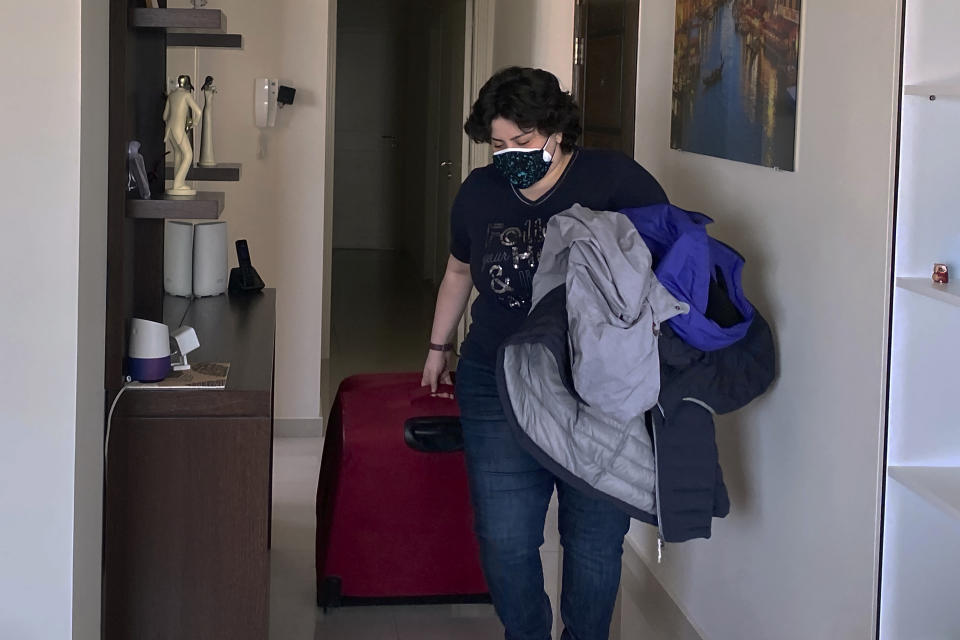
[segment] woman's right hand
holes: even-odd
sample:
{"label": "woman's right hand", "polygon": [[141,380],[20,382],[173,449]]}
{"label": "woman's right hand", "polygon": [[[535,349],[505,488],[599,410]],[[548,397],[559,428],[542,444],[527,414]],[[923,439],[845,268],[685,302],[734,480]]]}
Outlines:
{"label": "woman's right hand", "polygon": [[[438,292],[437,301],[430,337],[431,343],[445,343],[447,338],[453,335],[463,314],[473,286],[470,271],[470,265],[458,260],[451,255],[448,260],[447,268]],[[431,393],[435,394],[440,384],[451,384],[452,380],[450,368],[453,351],[436,351],[431,349],[427,356],[421,383],[422,387],[430,387]]]}
{"label": "woman's right hand", "polygon": [[444,384],[448,385],[452,384],[452,380],[450,370],[450,352],[445,352],[430,350],[425,363],[421,385],[423,387],[429,386],[432,393],[436,393],[439,385]]}

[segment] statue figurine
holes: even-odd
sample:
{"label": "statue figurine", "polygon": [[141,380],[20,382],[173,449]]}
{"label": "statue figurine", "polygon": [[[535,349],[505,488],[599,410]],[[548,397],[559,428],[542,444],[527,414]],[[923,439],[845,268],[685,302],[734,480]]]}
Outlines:
{"label": "statue figurine", "polygon": [[191,115],[195,117],[201,117],[201,110],[192,96],[193,87],[190,76],[181,74],[178,78],[178,87],[168,95],[163,115],[166,126],[164,142],[170,142],[173,148],[175,174],[172,188],[167,191],[170,195],[188,196],[195,195],[196,191],[185,184],[186,178],[193,160],[193,152],[188,132],[188,121]]}
{"label": "statue figurine", "polygon": [[202,112],[202,121],[201,136],[199,158],[199,165],[203,167],[208,167],[217,166],[214,155],[213,134],[213,117],[212,113],[213,103],[213,95],[217,92],[212,76],[207,76],[201,89],[204,95],[204,104]]}

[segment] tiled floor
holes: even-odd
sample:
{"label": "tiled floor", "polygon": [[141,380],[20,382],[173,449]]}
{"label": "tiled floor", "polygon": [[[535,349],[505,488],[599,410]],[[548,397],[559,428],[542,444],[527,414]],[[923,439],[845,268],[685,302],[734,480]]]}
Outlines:
{"label": "tiled floor", "polygon": [[[321,438],[278,438],[275,448],[271,606],[271,640],[502,640],[504,631],[490,605],[449,605],[343,608],[324,614],[317,608],[314,565],[315,495],[322,444]],[[434,293],[420,282],[409,265],[390,252],[340,251],[335,253],[334,272],[331,381],[335,384],[346,375],[362,372],[417,370],[422,366],[433,311]],[[543,550],[546,590],[555,603],[559,579],[559,542],[556,525],[556,502],[548,513]]]}

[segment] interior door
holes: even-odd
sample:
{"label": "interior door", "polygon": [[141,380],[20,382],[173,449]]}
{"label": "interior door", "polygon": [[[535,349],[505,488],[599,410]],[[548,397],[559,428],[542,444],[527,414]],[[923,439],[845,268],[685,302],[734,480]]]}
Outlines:
{"label": "interior door", "polygon": [[437,162],[433,169],[436,176],[436,204],[437,214],[433,221],[434,227],[432,235],[434,241],[432,281],[438,286],[445,271],[449,253],[449,216],[452,205],[463,179],[465,142],[463,127],[465,112],[465,79],[469,77],[464,66],[468,63],[466,55],[467,10],[468,0],[442,0],[438,17],[441,22],[439,45],[440,57],[437,66],[438,75],[437,110]]}
{"label": "interior door", "polygon": [[405,59],[401,12],[403,4],[390,0],[355,1],[338,3],[335,158],[334,187],[334,247],[338,249],[396,249],[401,245],[402,159],[401,137],[403,111],[396,106],[402,103]]}
{"label": "interior door", "polygon": [[635,141],[636,83],[639,28],[639,0],[576,0],[575,29],[574,94],[581,108],[584,147],[618,149],[633,157]]}

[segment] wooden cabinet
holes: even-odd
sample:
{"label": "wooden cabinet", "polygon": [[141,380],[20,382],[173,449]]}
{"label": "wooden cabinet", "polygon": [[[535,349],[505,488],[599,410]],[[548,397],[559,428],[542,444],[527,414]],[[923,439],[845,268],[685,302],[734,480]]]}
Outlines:
{"label": "wooden cabinet", "polygon": [[273,372],[275,293],[271,290],[251,296],[220,296],[192,301],[167,297],[164,304],[164,321],[171,326],[194,326],[202,347],[189,355],[192,362],[231,362],[227,385],[223,390],[128,389],[119,401],[110,429],[105,515],[104,637],[108,640],[190,638],[243,640],[268,638],[269,600],[269,536],[271,500]]}
{"label": "wooden cabinet", "polygon": [[[108,404],[121,392],[108,432],[104,520],[103,637],[109,640],[188,639],[266,639],[268,630],[275,291],[247,296],[220,296],[193,301],[163,296],[164,218],[217,218],[224,208],[224,193],[203,191],[190,198],[165,198],[164,114],[167,46],[241,46],[240,35],[226,33],[225,18],[219,9],[166,9],[166,0],[158,0],[159,8],[147,8],[145,0],[110,0],[110,115],[105,383]],[[186,324],[196,329],[202,347],[189,355],[191,363],[229,362],[231,366],[225,390],[123,389],[127,328],[132,317],[162,322],[173,328]],[[128,144],[140,142],[153,199],[140,200],[128,183]],[[224,163],[212,168],[192,168],[191,180],[238,180],[240,165]]]}

